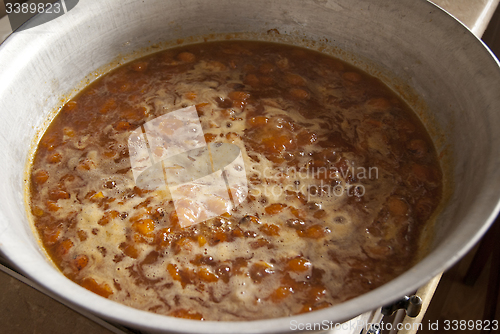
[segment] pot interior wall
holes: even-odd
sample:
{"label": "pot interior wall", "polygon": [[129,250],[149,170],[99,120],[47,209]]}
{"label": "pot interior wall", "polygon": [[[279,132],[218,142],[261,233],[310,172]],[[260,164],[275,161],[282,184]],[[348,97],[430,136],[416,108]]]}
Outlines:
{"label": "pot interior wall", "polygon": [[[475,37],[456,21],[426,1],[311,0],[298,2],[267,1],[259,0],[250,2],[225,0],[211,1],[192,0],[143,2],[102,0],[98,2],[82,1],[70,12],[55,20],[13,35],[0,48],[0,109],[3,121],[0,125],[1,190],[0,233],[1,251],[23,272],[55,292],[105,317],[142,328],[175,328],[181,332],[281,332],[289,329],[289,318],[255,322],[251,328],[242,323],[224,327],[213,324],[166,318],[116,305],[90,293],[62,277],[46,259],[36,240],[26,217],[25,198],[26,178],[25,171],[36,137],[54,114],[54,110],[90,80],[107,68],[134,57],[129,55],[142,48],[142,53],[155,51],[150,45],[180,39],[190,42],[190,36],[218,36],[229,33],[240,33],[257,38],[285,40],[313,47],[323,45],[334,54],[380,76],[416,108],[436,143],[437,149],[451,167],[450,198],[436,221],[436,232],[430,254],[410,271],[375,291],[333,308],[296,317],[304,321],[343,320],[388,302],[417,287],[450,265],[466,252],[487,228],[497,210],[500,175],[496,168],[500,163],[494,149],[500,145],[499,134],[494,129],[500,122],[498,89],[500,73],[498,64]],[[280,34],[269,35],[270,29],[277,29]],[[317,43],[303,43],[303,38]]]}

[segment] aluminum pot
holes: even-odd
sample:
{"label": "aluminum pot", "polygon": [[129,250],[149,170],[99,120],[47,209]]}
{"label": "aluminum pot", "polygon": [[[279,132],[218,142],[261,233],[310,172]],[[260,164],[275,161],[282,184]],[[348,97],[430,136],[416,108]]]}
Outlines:
{"label": "aluminum pot", "polygon": [[[483,44],[460,23],[432,4],[423,0],[365,0],[243,1],[221,0],[145,1],[81,0],[70,12],[52,21],[14,34],[0,46],[0,162],[1,187],[0,196],[0,251],[19,271],[61,297],[104,318],[136,328],[154,332],[201,333],[279,333],[291,331],[291,320],[301,323],[339,322],[393,301],[404,294],[410,292],[453,264],[471,248],[486,230],[498,212],[500,192],[500,155],[496,153],[500,143],[500,94],[500,64]],[[112,66],[140,55],[134,51],[150,52],[172,40],[195,41],[191,36],[227,36],[231,37],[252,36],[256,38],[285,40],[326,50],[379,76],[417,110],[434,140],[447,176],[447,199],[436,218],[428,252],[419,263],[402,275],[375,290],[336,306],[295,317],[247,322],[201,322],[161,316],[120,305],[91,293],[65,278],[47,259],[28,221],[26,204],[27,168],[36,140],[58,107],[84,85]]]}

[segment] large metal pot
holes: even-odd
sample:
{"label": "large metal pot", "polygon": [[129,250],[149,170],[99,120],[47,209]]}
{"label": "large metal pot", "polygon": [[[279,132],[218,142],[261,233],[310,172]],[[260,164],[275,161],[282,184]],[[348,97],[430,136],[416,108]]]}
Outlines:
{"label": "large metal pot", "polygon": [[17,269],[61,297],[100,316],[124,324],[153,331],[211,333],[288,332],[291,318],[231,323],[194,321],[165,317],[119,305],[85,290],[67,279],[48,261],[33,232],[26,213],[27,166],[37,137],[59,106],[85,84],[107,68],[122,61],[122,57],[142,48],[142,53],[156,50],[147,46],[165,41],[181,39],[185,42],[194,41],[191,37],[243,32],[250,33],[236,36],[270,39],[276,38],[304,44],[314,48],[320,47],[381,77],[415,107],[434,140],[447,174],[447,198],[435,222],[428,253],[417,265],[401,276],[371,292],[334,307],[294,317],[297,323],[330,321],[339,322],[392,301],[415,289],[440,272],[449,267],[468,251],[487,229],[497,213],[500,194],[500,155],[496,153],[500,143],[500,132],[496,131],[500,123],[500,67],[492,54],[464,26],[430,3],[422,0],[372,0],[237,1],[223,0],[143,1],[81,0],[73,10],[55,20],[12,35],[0,48],[0,162],[1,187],[0,196],[0,251]]}

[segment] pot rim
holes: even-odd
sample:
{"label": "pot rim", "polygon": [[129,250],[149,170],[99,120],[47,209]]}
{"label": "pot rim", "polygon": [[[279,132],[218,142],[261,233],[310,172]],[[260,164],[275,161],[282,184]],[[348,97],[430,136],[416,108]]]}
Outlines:
{"label": "pot rim", "polygon": [[[422,284],[451,266],[470,250],[486,231],[494,220],[500,208],[497,194],[496,203],[485,221],[479,228],[471,226],[466,243],[461,239],[452,240],[444,247],[438,247],[408,271],[386,284],[365,294],[329,308],[287,318],[279,318],[263,320],[226,322],[188,320],[162,316],[121,305],[96,295],[70,281],[47,263],[43,272],[38,271],[40,267],[32,267],[33,258],[22,251],[23,241],[10,231],[4,228],[5,233],[0,233],[0,250],[13,264],[22,273],[65,300],[109,320],[134,327],[140,327],[149,330],[164,330],[181,333],[191,332],[204,333],[252,333],[257,332],[278,333],[290,331],[290,321],[294,320],[300,323],[320,323],[328,319],[347,320],[356,314],[360,314],[396,300],[402,296],[416,290]],[[496,71],[498,80],[500,76],[500,63],[482,41],[472,34],[469,29],[460,23],[461,29],[457,34],[466,34],[466,38],[477,46],[478,53],[486,52],[495,59],[497,69],[489,65],[492,72]],[[14,58],[8,47],[22,37],[17,34],[12,34],[0,47],[0,62]],[[440,20],[456,20],[440,9],[437,13]],[[423,0],[418,2],[419,6],[438,9],[434,4]],[[8,224],[8,220],[3,211],[0,211],[0,228],[4,224]],[[3,89],[0,82],[0,96]],[[403,3],[409,3],[414,1],[407,0]],[[83,0],[78,6],[84,6]],[[82,299],[74,299],[75,295]],[[66,18],[60,17],[70,23]]]}

